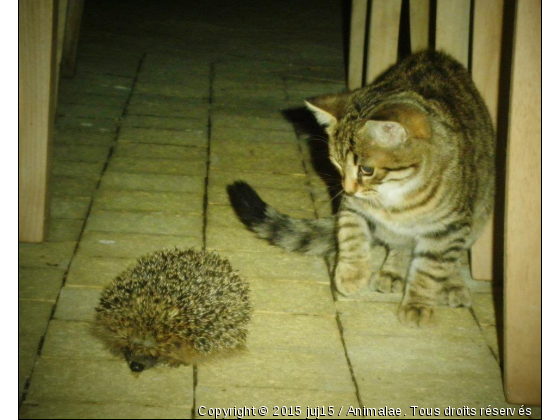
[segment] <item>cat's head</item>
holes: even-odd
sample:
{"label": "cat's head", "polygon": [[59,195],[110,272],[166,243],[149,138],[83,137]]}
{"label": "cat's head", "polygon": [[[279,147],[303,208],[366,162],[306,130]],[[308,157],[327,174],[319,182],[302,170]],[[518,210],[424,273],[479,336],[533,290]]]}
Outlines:
{"label": "cat's head", "polygon": [[306,105],[315,115],[318,122],[324,125],[329,136],[329,151],[330,159],[341,175],[345,194],[397,206],[401,203],[404,194],[421,184],[421,173],[426,161],[426,151],[432,134],[428,117],[419,106],[403,101],[394,101],[362,105],[363,99],[350,92],[337,95],[328,95],[307,100]]}

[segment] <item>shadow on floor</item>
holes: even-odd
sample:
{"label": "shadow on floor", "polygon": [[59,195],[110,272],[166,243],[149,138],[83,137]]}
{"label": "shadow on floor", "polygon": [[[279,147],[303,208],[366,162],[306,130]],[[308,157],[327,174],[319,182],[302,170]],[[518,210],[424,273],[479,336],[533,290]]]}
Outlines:
{"label": "shadow on floor", "polygon": [[328,136],[324,129],[318,124],[310,111],[304,107],[286,109],[283,112],[284,117],[293,124],[298,137],[305,140],[305,145],[308,149],[313,167],[313,171],[323,180],[328,189],[329,194],[331,198],[332,214],[337,214],[342,195],[341,192],[341,179],[340,175],[329,160]]}

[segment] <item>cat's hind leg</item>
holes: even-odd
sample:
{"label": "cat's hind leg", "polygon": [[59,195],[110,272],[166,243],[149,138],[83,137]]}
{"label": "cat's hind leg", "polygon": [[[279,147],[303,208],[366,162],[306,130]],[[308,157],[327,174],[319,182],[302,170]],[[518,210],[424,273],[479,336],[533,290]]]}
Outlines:
{"label": "cat's hind leg", "polygon": [[371,288],[382,293],[402,293],[404,289],[405,281],[411,258],[411,249],[393,248],[388,248],[388,253],[384,262],[380,270],[374,274],[371,280]]}
{"label": "cat's hind leg", "polygon": [[444,300],[451,306],[470,306],[470,297],[467,288],[462,282],[458,282],[456,276],[457,262],[460,255],[463,251],[470,228],[467,224],[457,223],[449,226],[446,231],[429,235],[419,238],[413,253],[412,260],[408,274],[407,283],[403,300],[399,312],[399,318],[405,325],[425,327],[433,322],[434,307]]}
{"label": "cat's hind leg", "polygon": [[442,287],[442,289],[438,295],[438,304],[441,305],[453,307],[472,307],[472,301],[469,289],[465,285],[458,272],[458,266],[457,264],[456,271]]}

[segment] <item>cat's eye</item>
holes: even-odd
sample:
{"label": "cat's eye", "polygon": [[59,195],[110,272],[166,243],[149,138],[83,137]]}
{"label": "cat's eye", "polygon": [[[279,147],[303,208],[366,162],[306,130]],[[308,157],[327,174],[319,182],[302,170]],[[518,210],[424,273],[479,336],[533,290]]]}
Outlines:
{"label": "cat's eye", "polygon": [[361,174],[365,176],[369,176],[373,175],[374,171],[374,168],[368,166],[360,165],[359,168],[360,175]]}

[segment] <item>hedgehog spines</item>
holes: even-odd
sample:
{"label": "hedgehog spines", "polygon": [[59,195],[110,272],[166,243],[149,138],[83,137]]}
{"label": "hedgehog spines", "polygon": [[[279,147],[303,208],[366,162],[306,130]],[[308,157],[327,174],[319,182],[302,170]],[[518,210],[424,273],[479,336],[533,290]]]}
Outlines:
{"label": "hedgehog spines", "polygon": [[211,355],[234,350],[244,346],[252,309],[249,299],[249,287],[232,268],[229,262],[217,254],[192,249],[182,250],[176,248],[156,252],[140,258],[136,265],[121,273],[103,293],[97,310],[97,322],[103,336],[112,349],[124,353],[132,370],[146,364],[145,358],[153,357],[159,362],[175,365],[188,363]]}

